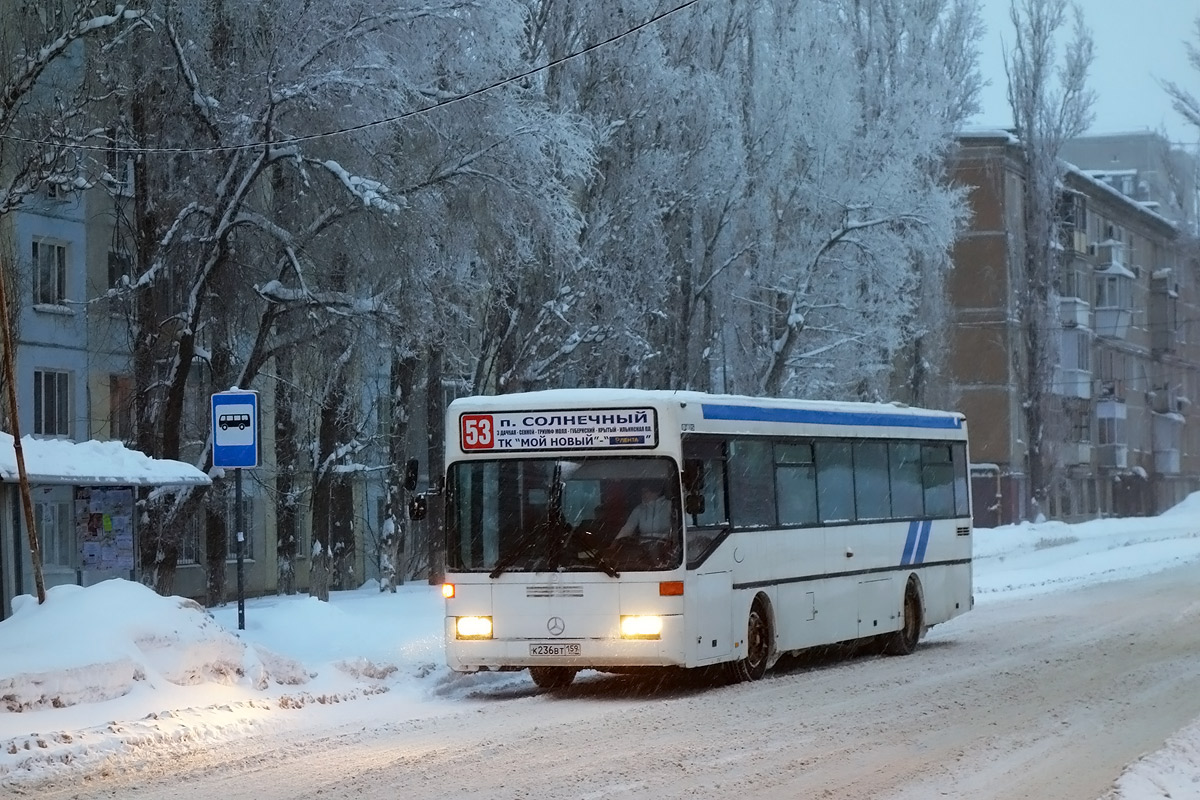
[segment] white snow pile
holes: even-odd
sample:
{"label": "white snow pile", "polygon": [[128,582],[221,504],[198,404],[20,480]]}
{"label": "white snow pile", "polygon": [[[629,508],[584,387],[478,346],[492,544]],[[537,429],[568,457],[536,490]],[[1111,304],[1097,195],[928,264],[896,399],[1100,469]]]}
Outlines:
{"label": "white snow pile", "polygon": [[[4,641],[12,649],[5,657],[6,673],[0,676],[0,702],[7,711],[16,712],[100,702],[130,694],[139,684],[189,686],[210,682],[228,685],[242,683],[262,690],[271,682],[293,684],[305,681],[304,665],[246,644],[219,624],[202,606],[186,598],[160,596],[141,584],[116,579],[90,588],[67,585],[49,588],[46,603],[40,605],[28,594],[15,599],[13,618],[4,622]],[[38,646],[63,630],[71,632],[69,646]]]}

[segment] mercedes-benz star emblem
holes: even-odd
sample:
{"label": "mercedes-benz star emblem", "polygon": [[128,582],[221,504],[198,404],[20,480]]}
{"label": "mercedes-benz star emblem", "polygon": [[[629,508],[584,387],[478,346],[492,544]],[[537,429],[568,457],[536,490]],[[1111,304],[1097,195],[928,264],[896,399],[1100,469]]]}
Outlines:
{"label": "mercedes-benz star emblem", "polygon": [[561,617],[555,616],[548,619],[547,624],[547,628],[550,634],[556,636],[561,635],[565,629],[565,622]]}

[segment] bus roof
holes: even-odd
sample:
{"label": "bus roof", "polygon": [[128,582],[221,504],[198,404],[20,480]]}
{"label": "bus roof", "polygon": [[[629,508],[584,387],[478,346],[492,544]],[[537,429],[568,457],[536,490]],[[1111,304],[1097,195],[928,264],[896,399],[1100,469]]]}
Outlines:
{"label": "bus roof", "polygon": [[966,419],[961,412],[926,409],[895,403],[874,403],[755,397],[737,395],[713,394],[695,391],[600,388],[580,388],[576,389],[555,389],[497,395],[463,397],[453,401],[448,411],[457,412],[475,409],[485,409],[497,411],[521,411],[583,409],[635,406],[682,404],[700,404],[720,409],[760,410],[768,415],[773,412],[802,411],[898,417],[909,417],[921,428],[919,418],[949,420],[960,424]]}

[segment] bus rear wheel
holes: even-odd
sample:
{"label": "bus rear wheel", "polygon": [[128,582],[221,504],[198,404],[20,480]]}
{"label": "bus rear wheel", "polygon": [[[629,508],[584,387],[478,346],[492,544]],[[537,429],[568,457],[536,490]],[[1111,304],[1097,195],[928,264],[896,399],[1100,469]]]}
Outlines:
{"label": "bus rear wheel", "polygon": [[546,690],[555,690],[565,688],[571,684],[577,672],[575,668],[552,666],[530,667],[529,672],[534,683],[540,688]]}
{"label": "bus rear wheel", "polygon": [[745,657],[729,664],[731,676],[735,681],[757,681],[765,675],[770,654],[771,636],[770,624],[762,602],[756,601],[751,608],[747,626]]}
{"label": "bus rear wheel", "polygon": [[903,622],[901,628],[886,638],[883,650],[886,655],[909,655],[915,650],[924,630],[923,610],[920,595],[915,580],[909,580],[906,589],[903,605]]}

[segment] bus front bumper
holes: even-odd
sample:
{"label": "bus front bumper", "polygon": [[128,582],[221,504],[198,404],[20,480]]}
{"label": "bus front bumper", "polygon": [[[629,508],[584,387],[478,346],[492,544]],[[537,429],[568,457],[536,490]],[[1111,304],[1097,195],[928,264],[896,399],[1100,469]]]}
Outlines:
{"label": "bus front bumper", "polygon": [[455,617],[446,617],[446,661],[451,670],[461,672],[474,672],[482,670],[513,670],[536,666],[563,666],[581,669],[591,668],[600,669],[626,667],[686,666],[682,615],[664,615],[662,630],[657,638],[584,638],[458,639],[454,632]]}

